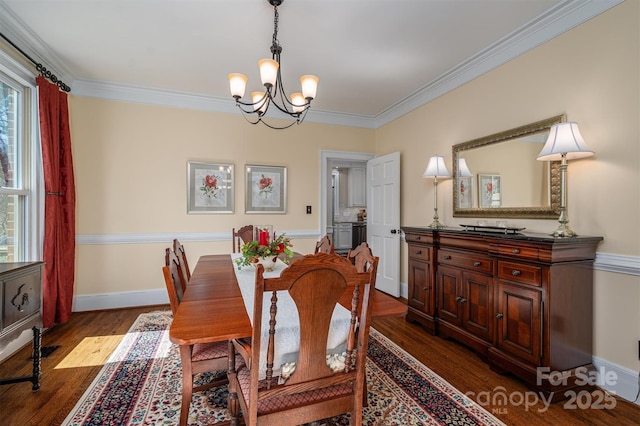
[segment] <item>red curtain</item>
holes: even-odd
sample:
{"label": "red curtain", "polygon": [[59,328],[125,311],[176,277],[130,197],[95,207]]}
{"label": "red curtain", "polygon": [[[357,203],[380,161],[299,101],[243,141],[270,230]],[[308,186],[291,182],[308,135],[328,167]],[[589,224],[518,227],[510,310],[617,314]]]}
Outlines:
{"label": "red curtain", "polygon": [[43,259],[45,263],[43,283],[43,327],[50,327],[57,323],[64,323],[68,321],[71,314],[75,272],[75,190],[68,111],[68,100],[67,93],[61,91],[41,75],[36,80],[39,92],[39,109],[45,191],[45,221]]}

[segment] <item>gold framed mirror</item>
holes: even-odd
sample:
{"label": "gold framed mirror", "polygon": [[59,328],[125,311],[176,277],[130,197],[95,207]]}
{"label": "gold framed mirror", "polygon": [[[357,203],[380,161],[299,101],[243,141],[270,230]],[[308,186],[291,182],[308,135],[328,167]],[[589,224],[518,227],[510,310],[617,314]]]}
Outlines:
{"label": "gold framed mirror", "polygon": [[560,194],[560,162],[536,161],[537,156],[546,141],[551,125],[566,121],[566,116],[563,114],[543,120],[452,146],[453,172],[453,217],[481,217],[555,219],[559,218]]}

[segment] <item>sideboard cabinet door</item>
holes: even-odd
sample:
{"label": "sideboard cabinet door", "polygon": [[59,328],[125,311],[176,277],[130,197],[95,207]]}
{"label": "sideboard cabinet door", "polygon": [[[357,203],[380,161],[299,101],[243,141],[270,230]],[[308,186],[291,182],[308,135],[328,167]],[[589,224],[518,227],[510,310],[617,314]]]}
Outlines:
{"label": "sideboard cabinet door", "polygon": [[431,334],[435,334],[435,320],[436,316],[435,299],[435,284],[433,267],[434,263],[433,259],[434,253],[431,236],[427,235],[421,235],[405,234],[405,239],[409,242],[408,249],[408,308],[406,320],[418,323]]}
{"label": "sideboard cabinet door", "polygon": [[542,311],[541,292],[537,290],[513,284],[501,279],[498,284],[497,335],[497,347],[502,350],[527,361],[535,365],[539,365],[542,357],[541,348],[541,320],[544,316]]}

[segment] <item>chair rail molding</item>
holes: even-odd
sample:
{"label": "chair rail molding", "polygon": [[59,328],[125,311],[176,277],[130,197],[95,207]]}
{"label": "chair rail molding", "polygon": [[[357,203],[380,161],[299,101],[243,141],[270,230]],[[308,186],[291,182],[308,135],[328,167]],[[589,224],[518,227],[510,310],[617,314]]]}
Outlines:
{"label": "chair rail molding", "polygon": [[594,265],[594,269],[603,271],[619,273],[636,276],[640,276],[640,256],[632,256],[608,253],[603,253],[597,252]]}
{"label": "chair rail molding", "polygon": [[[150,233],[142,234],[138,233],[108,234],[77,234],[76,241],[78,245],[98,245],[121,244],[139,244],[164,243],[172,241],[176,238],[183,242],[207,242],[230,241],[232,238],[231,232],[215,232],[213,233]],[[286,233],[288,237],[292,238],[307,239],[319,239],[321,235],[320,230],[297,230],[295,231],[279,230],[278,233]]]}

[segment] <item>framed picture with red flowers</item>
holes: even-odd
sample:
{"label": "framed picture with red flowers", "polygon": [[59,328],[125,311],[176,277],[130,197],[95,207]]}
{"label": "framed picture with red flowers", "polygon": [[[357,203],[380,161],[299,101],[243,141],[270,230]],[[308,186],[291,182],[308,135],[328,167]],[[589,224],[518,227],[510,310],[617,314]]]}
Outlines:
{"label": "framed picture with red flowers", "polygon": [[245,213],[261,213],[286,214],[286,209],[287,168],[283,166],[249,165],[245,165]]}
{"label": "framed picture with red flowers", "polygon": [[478,174],[478,199],[480,208],[485,208],[500,207],[502,202],[501,183],[501,176],[498,174]]}
{"label": "framed picture with red flowers", "polygon": [[188,186],[187,207],[187,213],[234,213],[234,164],[212,163],[188,161],[187,184]]}
{"label": "framed picture with red flowers", "polygon": [[458,176],[458,196],[459,208],[472,208],[473,206],[474,195],[473,184],[473,176],[466,177]]}

